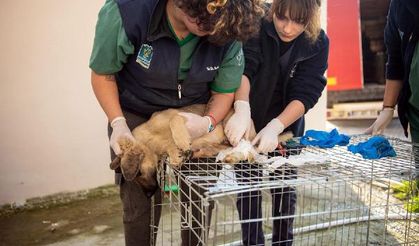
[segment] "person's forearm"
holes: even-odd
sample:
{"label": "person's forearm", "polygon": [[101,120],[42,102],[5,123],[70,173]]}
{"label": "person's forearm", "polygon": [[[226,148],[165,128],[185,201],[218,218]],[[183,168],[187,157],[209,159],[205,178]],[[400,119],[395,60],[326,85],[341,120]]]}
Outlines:
{"label": "person's forearm", "polygon": [[281,122],[284,126],[286,128],[289,126],[304,115],[305,109],[304,105],[301,101],[297,100],[294,100],[288,104],[281,114],[277,117]]}
{"label": "person's forearm", "polygon": [[235,93],[235,97],[234,99],[235,101],[240,100],[247,101],[248,103],[249,99],[250,87],[250,82],[248,78],[244,75],[242,75],[241,84],[240,86]]}
{"label": "person's forearm", "polygon": [[397,104],[397,100],[402,87],[402,81],[400,80],[386,80],[386,84],[383,102],[383,106],[389,106],[393,107]]}
{"label": "person's forearm", "polygon": [[119,116],[123,116],[119,101],[118,90],[116,82],[114,75],[101,75],[96,73],[92,70],[91,77],[91,81],[93,90],[98,101],[106,115],[110,123],[114,119]]}
{"label": "person's forearm", "polygon": [[215,120],[217,122],[211,122],[216,124],[223,120],[231,108],[234,100],[234,93],[220,93],[212,92],[212,96],[208,102],[204,115],[209,115],[214,118],[213,121]]}

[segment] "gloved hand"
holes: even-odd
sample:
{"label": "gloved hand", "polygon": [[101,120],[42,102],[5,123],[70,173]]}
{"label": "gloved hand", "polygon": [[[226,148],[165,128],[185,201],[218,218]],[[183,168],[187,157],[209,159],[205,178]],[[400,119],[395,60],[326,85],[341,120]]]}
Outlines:
{"label": "gloved hand", "polygon": [[243,137],[248,138],[249,133],[251,126],[251,114],[249,102],[240,100],[236,100],[234,104],[234,108],[235,112],[228,121],[225,127],[224,131],[228,139],[233,146],[237,146],[239,142]]}
{"label": "gloved hand", "polygon": [[364,133],[365,134],[374,134],[372,135],[382,134],[386,127],[388,126],[391,121],[393,117],[394,111],[394,109],[390,108],[384,108],[380,113],[376,120]]}
{"label": "gloved hand", "polygon": [[113,130],[110,139],[110,145],[116,155],[118,155],[122,153],[118,141],[123,138],[127,138],[129,140],[136,141],[127,125],[126,120],[124,117],[116,117],[110,124]]}
{"label": "gloved hand", "polygon": [[210,124],[212,124],[210,117],[201,116],[193,113],[190,113],[182,112],[178,114],[182,116],[186,119],[186,127],[192,139],[194,139],[200,137],[209,132],[209,128]]}
{"label": "gloved hand", "polygon": [[257,147],[257,151],[261,153],[267,153],[273,151],[277,148],[278,144],[278,135],[283,132],[284,128],[283,124],[279,119],[275,118],[272,120],[260,131],[252,142],[253,145],[259,143]]}

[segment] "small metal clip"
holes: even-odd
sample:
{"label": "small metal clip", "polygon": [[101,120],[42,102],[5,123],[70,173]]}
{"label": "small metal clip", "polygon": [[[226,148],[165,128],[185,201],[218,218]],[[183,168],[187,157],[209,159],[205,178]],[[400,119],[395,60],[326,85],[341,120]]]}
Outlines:
{"label": "small metal clip", "polygon": [[178,96],[180,100],[182,96],[181,90],[182,88],[181,84],[178,84]]}

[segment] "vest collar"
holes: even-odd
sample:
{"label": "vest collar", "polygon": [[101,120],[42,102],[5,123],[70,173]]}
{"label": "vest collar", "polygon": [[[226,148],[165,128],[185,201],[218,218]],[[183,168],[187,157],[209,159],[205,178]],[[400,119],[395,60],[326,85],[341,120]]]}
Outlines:
{"label": "vest collar", "polygon": [[[150,18],[147,36],[147,41],[151,42],[161,38],[167,37],[171,38],[176,41],[176,38],[170,29],[168,22],[168,18],[166,12],[166,8],[167,0],[158,0],[153,9],[152,14]],[[203,36],[205,37],[200,37],[200,42],[207,42],[208,40],[208,36]]]}
{"label": "vest collar", "polygon": [[153,9],[149,23],[148,31],[147,36],[147,40],[151,42],[156,40],[160,38],[167,37],[174,38],[174,37],[169,28],[168,24],[168,20],[166,12],[166,8],[167,0],[158,0],[156,4]]}

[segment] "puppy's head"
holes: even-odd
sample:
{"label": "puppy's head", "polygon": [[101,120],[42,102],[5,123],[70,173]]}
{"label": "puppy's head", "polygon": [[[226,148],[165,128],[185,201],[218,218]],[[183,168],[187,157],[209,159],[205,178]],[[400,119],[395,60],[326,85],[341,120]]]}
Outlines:
{"label": "puppy's head", "polygon": [[121,167],[122,174],[127,181],[131,181],[135,179],[135,177],[139,174],[140,168],[141,163],[144,157],[144,152],[141,147],[139,143],[135,143],[127,139],[123,139],[119,141],[119,142],[122,153],[114,159],[110,165],[110,169],[114,170],[119,167]]}

